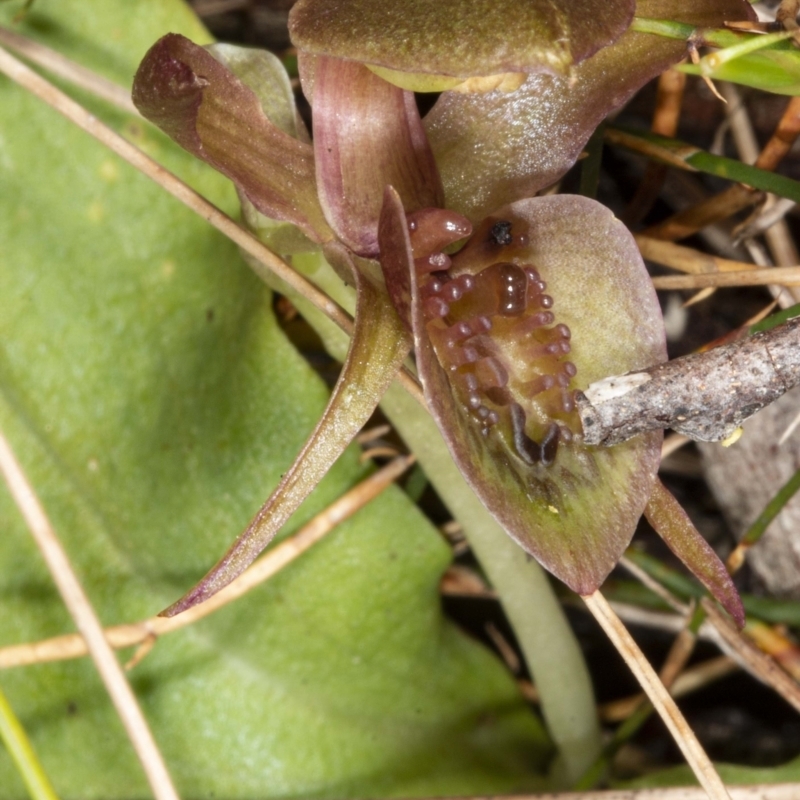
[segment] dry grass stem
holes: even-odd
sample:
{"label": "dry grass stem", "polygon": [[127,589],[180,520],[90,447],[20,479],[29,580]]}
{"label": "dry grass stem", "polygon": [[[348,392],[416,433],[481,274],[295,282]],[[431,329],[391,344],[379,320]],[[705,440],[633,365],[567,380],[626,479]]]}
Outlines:
{"label": "dry grass stem", "polygon": [[720,82],[720,90],[727,104],[725,108],[727,121],[739,156],[743,163],[750,164],[755,164],[759,156],[760,150],[754,130],[750,122],[747,110],[740,93],[734,84]]}
{"label": "dry grass stem", "polygon": [[360,454],[359,461],[363,463],[375,458],[393,458],[399,455],[399,450],[395,447],[387,445],[382,445],[380,446],[370,447]]}
{"label": "dry grass stem", "polygon": [[654,238],[671,241],[682,239],[692,235],[715,223],[719,222],[759,202],[765,194],[738,184],[689,208],[679,212],[658,224],[646,229],[644,235]]}
{"label": "dry grass stem", "polygon": [[[687,75],[675,69],[668,69],[659,77],[657,86],[656,105],[650,130],[656,134],[673,138],[677,133]],[[648,161],[644,175],[638,185],[634,196],[628,205],[623,219],[629,227],[642,220],[658,198],[667,174],[667,166]]]}
{"label": "dry grass stem", "polygon": [[157,800],[177,800],[178,796],[159,750],[135,697],[107,640],[99,620],[91,605],[45,512],[1,431],[0,433],[0,469],[15,503],[19,509],[46,563],[61,596],[98,671],[127,732]]}
{"label": "dry grass stem", "polygon": [[[672,687],[688,662],[694,650],[697,638],[688,628],[684,627],[675,638],[666,658],[659,672],[659,677],[664,687],[672,693]],[[687,619],[687,624],[691,620]]]}
{"label": "dry grass stem", "polygon": [[[245,594],[274,575],[319,541],[337,525],[351,516],[383,491],[414,463],[414,457],[406,456],[396,459],[361,482],[312,519],[295,534],[270,550],[234,581],[207,601],[175,617],[167,618],[155,616],[141,622],[119,625],[106,629],[105,635],[111,647],[119,649],[135,646],[151,647],[158,637],[192,624]],[[88,654],[86,643],[80,635],[70,634],[37,642],[10,646],[0,649],[0,669],[82,657]],[[134,666],[149,650],[145,649],[136,653],[126,667]]]}
{"label": "dry grass stem", "polygon": [[[782,130],[780,124],[764,149],[760,153],[754,129],[738,88],[732,84],[724,84],[723,90],[729,102],[728,117],[737,150],[742,161],[764,169],[774,170],[780,160],[787,151],[787,139],[790,148],[796,134],[790,133],[798,124],[796,117],[797,107],[789,108],[789,118],[781,120],[784,124],[781,135],[777,136],[777,130]],[[793,237],[785,220],[781,219],[776,222],[763,233],[772,258],[772,262],[780,267],[788,267],[800,263],[800,254],[795,246]],[[795,300],[800,300],[800,290],[788,290]]]}
{"label": "dry grass stem", "polygon": [[479,597],[485,599],[496,600],[498,596],[495,590],[488,586],[480,575],[468,567],[453,564],[446,570],[441,579],[439,587],[440,593],[445,596],[464,597]]}
{"label": "dry grass stem", "polygon": [[[726,655],[721,655],[707,660],[680,673],[676,678],[670,689],[670,694],[675,698],[683,697],[739,670],[739,664],[733,659]],[[641,693],[635,695],[606,703],[600,706],[599,711],[602,720],[611,723],[618,723],[628,718],[640,705],[647,697]]]}
{"label": "dry grass stem", "polygon": [[[646,236],[666,240],[675,240],[684,238],[714,223],[727,218],[760,201],[765,195],[741,185],[735,185],[693,207],[682,211],[645,231]],[[767,170],[774,170],[790,149],[800,132],[800,99],[792,98],[789,102],[783,116],[771,138],[755,160],[755,166]]]}
{"label": "dry grass stem", "polygon": [[618,562],[619,566],[623,567],[626,571],[678,613],[685,617],[689,614],[691,610],[690,606],[684,603],[633,561],[625,556],[622,556]]}
{"label": "dry grass stem", "polygon": [[238,225],[235,221],[121,136],[98,120],[81,106],[6,51],[0,47],[0,71],[60,113],[83,130],[91,135],[206,220],[251,256],[269,272],[284,281],[350,335],[353,329],[352,318],[330,298],[301,276],[251,234]]}
{"label": "dry grass stem", "polygon": [[381,424],[368,429],[365,429],[355,437],[354,441],[359,445],[363,446],[380,439],[391,433],[392,429],[390,425],[386,424]]}
{"label": "dry grass stem", "polygon": [[784,219],[787,213],[796,207],[797,203],[793,200],[785,198],[777,198],[773,195],[769,195],[767,201],[758,208],[742,223],[736,226],[733,231],[734,241],[738,242],[761,235],[779,221]]}
{"label": "dry grass stem", "polygon": [[702,274],[722,272],[738,272],[758,269],[757,265],[714,256],[695,249],[670,242],[642,235],[634,235],[643,258],[687,274]]}
{"label": "dry grass stem", "polygon": [[140,116],[131,99],[130,91],[88,69],[46,46],[0,26],[0,44],[14,51],[26,59],[71,84],[85,90],[122,110],[127,113]]}
{"label": "dry grass stem", "polygon": [[724,785],[698,740],[655,672],[629,633],[600,592],[596,591],[582,598],[590,611],[626,662],[669,730],[699,782],[711,800],[731,800]]}
{"label": "dry grass stem", "polygon": [[514,675],[518,675],[521,669],[521,660],[514,649],[502,633],[491,621],[485,624],[484,629],[502,658],[510,672]]}
{"label": "dry grass stem", "polygon": [[725,614],[719,610],[714,603],[707,599],[702,601],[702,606],[707,615],[709,621],[719,635],[719,643],[726,653],[733,658],[752,675],[763,683],[769,686],[800,713],[800,686],[774,660],[745,639],[741,635]]}
{"label": "dry grass stem", "polygon": [[790,267],[760,268],[726,272],[654,277],[653,282],[656,289],[662,290],[697,289],[707,287],[726,287],[759,286],[780,284],[786,286],[800,286],[800,265]]}
{"label": "dry grass stem", "polygon": [[800,134],[800,97],[793,97],[788,100],[787,106],[773,134],[764,147],[756,160],[756,165],[763,169],[774,170],[780,162],[789,152]]}

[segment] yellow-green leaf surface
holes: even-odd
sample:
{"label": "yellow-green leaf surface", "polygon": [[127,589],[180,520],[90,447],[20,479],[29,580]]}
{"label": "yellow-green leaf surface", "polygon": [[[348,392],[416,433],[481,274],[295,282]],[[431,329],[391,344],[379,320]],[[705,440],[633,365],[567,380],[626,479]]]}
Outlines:
{"label": "yellow-green leaf surface", "polygon": [[[104,623],[136,621],[165,607],[197,580],[258,508],[292,461],[325,405],[327,391],[275,326],[269,292],[242,264],[234,248],[170,198],[41,104],[0,77],[0,422],[29,472]],[[436,586],[450,553],[400,491],[390,491],[267,584],[208,619],[164,638],[129,675],[184,798],[346,797],[475,794],[536,789],[548,752],[547,738],[497,661],[442,618]],[[62,798],[140,798],[148,795],[145,780],[90,662],[76,661],[10,670],[1,676],[4,687]],[[20,29],[121,83],[129,84],[139,59],[157,37],[172,29],[200,41],[207,37],[183,8],[174,3],[37,0]],[[74,630],[37,553],[4,490],[0,490],[0,647]],[[143,123],[81,96],[91,109],[228,210],[235,211],[235,195],[228,183]],[[296,526],[364,475],[350,450],[290,524]],[[0,751],[0,800],[26,796],[7,754]],[[19,2],[0,6],[4,25],[19,9]]]}

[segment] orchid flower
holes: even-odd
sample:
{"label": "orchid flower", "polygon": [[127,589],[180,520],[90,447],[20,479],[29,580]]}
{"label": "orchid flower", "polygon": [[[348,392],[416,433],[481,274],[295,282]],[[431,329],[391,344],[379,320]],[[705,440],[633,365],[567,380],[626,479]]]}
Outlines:
{"label": "orchid flower", "polygon": [[[164,613],[174,614],[211,596],[250,564],[369,417],[412,347],[426,401],[461,472],[513,539],[574,591],[588,595],[600,586],[627,546],[643,513],[740,624],[744,621],[740,600],[722,565],[657,478],[662,433],[650,433],[611,448],[586,446],[575,407],[574,392],[605,376],[643,368],[666,358],[664,327],[655,293],[633,238],[605,207],[582,196],[533,196],[571,167],[600,119],[682,55],[682,44],[626,31],[634,11],[634,0],[519,3],[515,0],[443,0],[435,4],[414,0],[389,6],[369,0],[299,0],[289,21],[305,93],[313,107],[313,143],[298,122],[288,84],[273,56],[218,46],[204,49],[177,35],[166,35],[147,53],[134,82],[134,100],[141,112],[188,150],[228,176],[238,188],[246,222],[283,256],[321,252],[339,275],[357,289],[355,331],[344,369],[328,410],[290,471],[248,528],[198,586]],[[637,9],[643,16],[679,18],[696,25],[748,16],[740,0],[642,0]],[[425,119],[420,118],[412,90],[445,91]]]}

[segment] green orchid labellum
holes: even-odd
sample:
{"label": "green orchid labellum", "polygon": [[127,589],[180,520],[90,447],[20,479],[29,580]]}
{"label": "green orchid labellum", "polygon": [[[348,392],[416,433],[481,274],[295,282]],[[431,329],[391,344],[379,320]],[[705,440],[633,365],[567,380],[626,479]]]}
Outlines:
{"label": "green orchid labellum", "polygon": [[[605,207],[589,199],[564,195],[520,200],[493,213],[478,225],[474,234],[443,271],[427,252],[442,221],[435,210],[410,215],[412,229],[406,235],[406,276],[393,264],[385,272],[392,297],[408,293],[417,364],[430,407],[461,471],[484,502],[515,540],[576,592],[586,595],[597,589],[625,550],[650,495],[660,460],[661,433],[648,434],[611,449],[585,447],[573,397],[574,391],[607,374],[634,370],[667,358],[660,307],[638,250],[629,232]],[[389,219],[402,213],[390,192],[384,210],[382,249],[397,251],[403,224]]]}
{"label": "green orchid labellum", "polygon": [[[412,93],[384,80],[360,60],[376,61],[370,52],[355,56],[338,52],[348,41],[336,37],[338,14],[366,8],[367,2],[317,3],[301,0],[293,13],[293,32],[312,52],[300,52],[301,79],[313,108],[314,136],[311,145],[279,129],[260,99],[270,92],[253,92],[232,58],[219,59],[180,36],[165,36],[146,55],[134,82],[134,99],[141,111],[185,147],[232,178],[243,198],[265,217],[298,226],[306,238],[359,293],[355,335],[344,371],[325,416],[281,485],[231,549],[194,590],[167,611],[174,614],[208,597],[242,572],[314,485],[301,479],[307,462],[313,476],[339,453],[374,408],[412,341],[425,397],[458,466],[485,505],[522,547],[579,594],[587,594],[599,587],[625,549],[645,508],[653,521],[670,515],[659,488],[655,508],[650,506],[660,455],[661,433],[651,433],[610,449],[585,446],[573,393],[603,377],[645,367],[666,358],[663,323],[653,288],[631,234],[605,207],[587,198],[559,196],[535,198],[519,192],[552,177],[555,162],[566,168],[591,130],[586,124],[559,143],[540,136],[513,140],[513,148],[525,150],[526,172],[489,174],[480,160],[473,166],[469,153],[484,146],[491,158],[499,157],[510,114],[495,116],[498,125],[476,145],[495,104],[520,101],[524,119],[533,96],[524,87],[515,93],[489,92],[454,124],[452,140],[445,122],[462,103],[443,94],[427,121],[421,120]],[[594,90],[591,119],[601,106],[608,112],[665,65],[665,51],[632,63],[629,42],[599,50],[612,66],[607,87],[598,76],[576,78]],[[738,596],[713,552],[700,546],[693,526],[668,526],[671,544],[739,622],[743,619]],[[621,13],[593,44],[577,45],[561,66],[588,56],[621,33],[629,17],[628,3],[609,4]],[[507,60],[496,53],[484,56],[487,74],[511,68],[531,72],[552,71],[540,57]],[[384,342],[365,369],[366,345],[380,333]],[[447,75],[445,62],[416,61],[417,68]],[[333,47],[325,52],[322,22],[327,23]],[[357,413],[347,410],[354,396],[363,397]],[[564,96],[561,106],[574,115],[574,100]],[[713,0],[729,8],[742,8],[738,0]],[[395,70],[406,63],[387,58],[382,65]],[[429,4],[410,2],[406,7],[418,14]]]}

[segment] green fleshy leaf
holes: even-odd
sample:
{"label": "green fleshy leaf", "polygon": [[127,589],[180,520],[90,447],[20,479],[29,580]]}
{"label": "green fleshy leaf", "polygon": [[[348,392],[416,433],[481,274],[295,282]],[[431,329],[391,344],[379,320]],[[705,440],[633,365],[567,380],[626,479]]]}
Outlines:
{"label": "green fleshy leaf", "polygon": [[443,205],[443,192],[437,168],[412,94],[389,84],[361,64],[321,56],[313,60],[314,147],[318,188],[325,215],[340,241],[360,255],[372,257],[378,253],[378,221],[386,185],[393,185],[409,210]]}
{"label": "green fleshy leaf", "polygon": [[[629,31],[616,43],[575,67],[569,76],[531,75],[522,87],[509,95],[499,91],[482,94],[444,93],[424,121],[445,187],[446,205],[476,221],[510,200],[531,196],[557,180],[574,164],[594,130],[611,111],[625,103],[641,86],[686,55],[685,43]],[[744,0],[714,0],[697,4],[694,0],[638,0],[637,15],[678,19],[697,26],[721,25],[724,20],[748,19],[754,13]]]}
{"label": "green fleshy leaf", "polygon": [[[438,294],[431,281],[420,283],[412,272],[412,316],[418,367],[429,404],[454,458],[471,486],[510,535],[544,566],[578,593],[589,594],[600,585],[628,545],[649,496],[660,459],[660,433],[639,437],[615,448],[589,448],[580,443],[580,430],[557,382],[549,389],[532,388],[550,375],[569,374],[561,356],[547,356],[539,352],[549,342],[564,342],[558,325],[566,324],[572,333],[570,360],[578,369],[569,389],[586,386],[603,376],[641,368],[666,358],[663,325],[657,300],[633,238],[606,208],[584,197],[557,196],[520,201],[497,211],[479,226],[469,243],[453,258],[452,277],[475,276],[474,296],[465,289],[462,305],[448,300],[450,311],[442,312],[441,301],[449,296],[446,286]],[[524,266],[534,268],[546,285],[557,325],[540,315],[550,304],[527,277],[527,311],[520,313],[520,297],[504,294],[509,283],[477,285],[496,263],[521,271]],[[500,301],[516,306],[509,312],[479,310],[495,290]],[[471,326],[470,336],[455,333],[460,322]],[[480,421],[496,415],[495,424]]]}
{"label": "green fleshy leaf", "polygon": [[724,565],[714,551],[697,530],[680,504],[660,481],[656,481],[645,514],[649,523],[673,552],[732,616],[739,627],[743,628],[745,621],[745,614],[741,599]]}
{"label": "green fleshy leaf", "polygon": [[613,42],[625,31],[633,15],[634,3],[627,0],[600,2],[596,0],[531,0],[521,3],[516,0],[440,0],[436,3],[420,0],[391,4],[374,0],[298,0],[290,15],[290,35],[297,48],[319,55],[328,55],[406,72],[462,77],[481,76],[509,72],[566,72],[570,66]]}
{"label": "green fleshy leaf", "polygon": [[136,73],[133,90],[133,100],[140,112],[190,152],[230,178],[260,212],[269,217],[294,223],[316,242],[328,241],[333,236],[325,220],[317,198],[312,147],[277,128],[264,114],[259,97],[212,55],[183,36],[169,33],[150,48]]}
{"label": "green fleshy leaf", "polygon": [[[210,598],[242,573],[268,545],[279,530],[324,477],[371,416],[410,350],[411,339],[392,307],[383,287],[377,287],[350,262],[349,266],[357,287],[358,295],[354,333],[347,357],[326,409],[294,462],[256,516],[223,557],[193,589],[163,613],[172,617]],[[342,261],[350,261],[347,252],[340,246]]]}
{"label": "green fleshy leaf", "polygon": [[[198,577],[275,486],[325,406],[326,389],[282,335],[271,312],[271,296],[240,262],[236,249],[173,200],[32,97],[1,81],[0,228],[0,424],[24,462],[104,623],[130,622],[150,615]],[[436,586],[451,557],[448,549],[400,491],[390,490],[269,583],[192,628],[165,637],[131,674],[131,680],[183,797],[239,798],[420,796],[538,791],[551,746],[500,663],[442,618]],[[61,797],[124,800],[147,796],[147,784],[91,663],[77,661],[4,671],[3,685]],[[207,41],[199,25],[180,3],[67,0],[57,4],[36,3],[20,29],[119,82],[131,74],[148,45],[168,29]],[[7,493],[0,491],[0,612],[2,645],[30,641],[74,630]],[[237,200],[227,181],[141,122],[90,100],[90,108],[232,214]],[[350,449],[288,527],[287,534],[358,480],[365,472]],[[0,750],[0,799],[21,800],[26,794],[5,751]],[[7,23],[18,7],[3,3],[0,16]]]}

